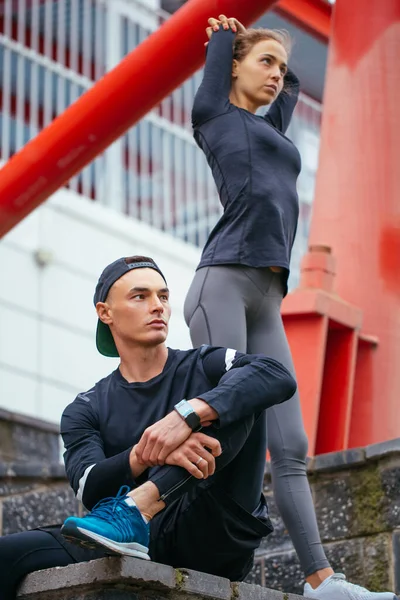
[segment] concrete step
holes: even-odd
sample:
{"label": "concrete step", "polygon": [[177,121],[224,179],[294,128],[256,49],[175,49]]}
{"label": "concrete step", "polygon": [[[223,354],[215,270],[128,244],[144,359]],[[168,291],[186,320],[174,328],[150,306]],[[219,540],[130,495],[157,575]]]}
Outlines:
{"label": "concrete step", "polygon": [[302,600],[299,596],[244,583],[232,583],[227,579],[186,569],[177,569],[157,563],[126,557],[110,557],[79,564],[39,571],[26,577],[19,590],[18,600],[168,600]]}

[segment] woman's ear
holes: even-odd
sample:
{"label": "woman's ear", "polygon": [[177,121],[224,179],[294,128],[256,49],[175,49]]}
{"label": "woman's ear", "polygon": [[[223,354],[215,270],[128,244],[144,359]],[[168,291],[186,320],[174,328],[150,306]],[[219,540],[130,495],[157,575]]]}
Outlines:
{"label": "woman's ear", "polygon": [[240,63],[235,59],[233,59],[232,68],[232,78],[235,78],[235,80],[238,76],[239,71],[240,67]]}

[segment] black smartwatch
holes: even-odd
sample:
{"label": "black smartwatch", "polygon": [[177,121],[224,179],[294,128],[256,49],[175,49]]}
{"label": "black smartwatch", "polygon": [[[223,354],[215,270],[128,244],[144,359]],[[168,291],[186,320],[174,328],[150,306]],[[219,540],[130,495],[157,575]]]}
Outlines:
{"label": "black smartwatch", "polygon": [[201,423],[199,415],[195,412],[191,405],[184,399],[174,406],[174,409],[181,417],[192,430],[194,432],[198,432],[201,428]]}

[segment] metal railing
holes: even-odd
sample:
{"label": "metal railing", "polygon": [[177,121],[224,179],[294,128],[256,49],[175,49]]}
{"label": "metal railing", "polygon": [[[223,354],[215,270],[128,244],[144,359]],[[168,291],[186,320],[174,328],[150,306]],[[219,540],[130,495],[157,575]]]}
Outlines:
{"label": "metal railing", "polygon": [[[5,0],[0,37],[0,159],[5,161],[73,102],[168,18],[168,14],[157,9],[156,0],[56,0]],[[212,176],[201,151],[197,147],[192,136],[190,116],[194,95],[203,75],[199,71],[176,90],[67,184],[72,190],[197,245],[203,245],[221,210]],[[302,95],[289,134],[299,147],[303,160],[303,169],[299,182],[299,191],[304,213],[309,213],[317,161],[315,149],[318,145],[321,106]]]}

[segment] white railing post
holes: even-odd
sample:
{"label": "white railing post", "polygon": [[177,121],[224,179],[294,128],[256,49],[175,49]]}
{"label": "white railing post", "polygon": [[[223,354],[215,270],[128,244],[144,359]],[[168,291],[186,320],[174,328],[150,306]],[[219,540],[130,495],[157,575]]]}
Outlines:
{"label": "white railing post", "polygon": [[[104,204],[120,212],[125,212],[125,188],[123,180],[123,138],[120,138],[110,146],[105,153],[105,177],[103,185],[104,190],[99,190],[101,199]],[[116,66],[120,61],[122,57],[122,19],[117,0],[111,2],[107,2],[106,7],[107,10],[105,28],[105,67],[107,72]],[[106,113],[103,118],[107,119]]]}
{"label": "white railing post", "polygon": [[[1,158],[3,161],[7,161],[11,154],[11,137],[10,133],[11,123],[11,69],[12,53],[10,49],[3,45],[3,65],[2,100],[1,113],[2,125],[1,148]],[[6,2],[4,10],[4,33],[6,37],[11,37],[12,25],[12,8],[10,2]]]}

